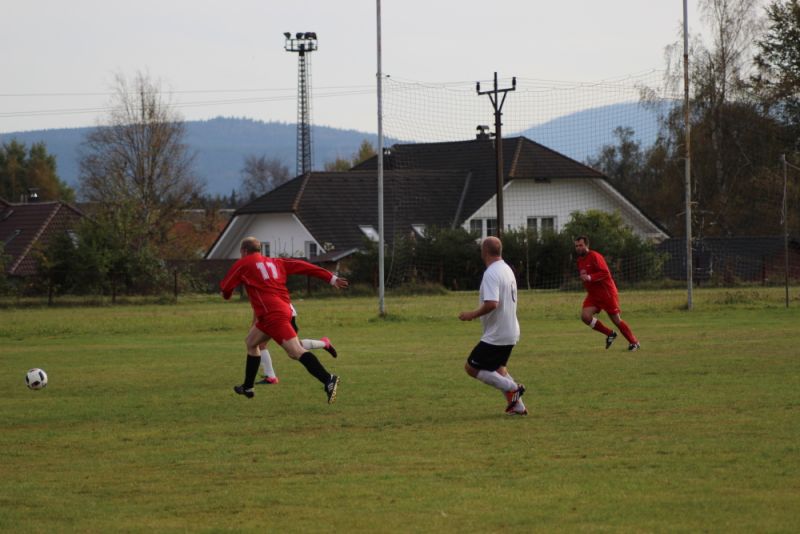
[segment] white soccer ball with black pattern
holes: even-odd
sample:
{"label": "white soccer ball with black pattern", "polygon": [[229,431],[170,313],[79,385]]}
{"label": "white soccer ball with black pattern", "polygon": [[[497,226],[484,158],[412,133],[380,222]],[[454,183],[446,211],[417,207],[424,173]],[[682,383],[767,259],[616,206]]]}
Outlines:
{"label": "white soccer ball with black pattern", "polygon": [[28,371],[26,375],[26,384],[28,388],[34,390],[38,390],[42,389],[47,386],[48,382],[48,377],[44,370],[37,368],[33,368]]}

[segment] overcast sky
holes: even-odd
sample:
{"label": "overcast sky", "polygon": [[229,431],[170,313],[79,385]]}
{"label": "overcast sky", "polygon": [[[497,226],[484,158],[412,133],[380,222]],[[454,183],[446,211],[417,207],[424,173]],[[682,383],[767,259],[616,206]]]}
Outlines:
{"label": "overcast sky", "polygon": [[[102,118],[116,72],[129,77],[142,70],[159,81],[186,120],[228,116],[289,122],[296,121],[297,56],[284,51],[283,32],[316,31],[320,49],[312,54],[313,123],[375,132],[376,0],[135,0],[11,0],[3,4],[0,21],[0,132],[95,125]],[[664,46],[681,40],[683,0],[382,0],[383,73],[400,79],[436,83],[489,80],[495,70],[503,77],[586,82],[612,79],[664,67]],[[697,0],[689,0],[690,31],[700,31]]]}

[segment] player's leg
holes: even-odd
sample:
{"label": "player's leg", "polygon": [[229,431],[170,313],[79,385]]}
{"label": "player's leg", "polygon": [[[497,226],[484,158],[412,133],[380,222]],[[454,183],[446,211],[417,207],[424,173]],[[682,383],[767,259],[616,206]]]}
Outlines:
{"label": "player's leg", "polygon": [[270,338],[266,333],[261,330],[256,325],[252,325],[245,340],[247,348],[247,356],[245,370],[245,378],[243,384],[239,386],[235,386],[234,389],[238,394],[244,395],[249,398],[254,397],[253,387],[258,370],[261,363],[261,358],[259,346],[266,343]]}
{"label": "player's leg", "polygon": [[511,415],[527,415],[528,412],[522,399],[522,396],[526,390],[525,386],[522,384],[517,382],[510,374],[506,366],[498,368],[497,372],[518,384],[517,392],[504,392],[504,396],[508,403],[506,410],[506,414]]}
{"label": "player's leg", "polygon": [[626,322],[622,319],[619,311],[616,313],[609,313],[609,316],[613,323],[617,326],[629,343],[628,351],[637,351],[640,347],[638,340]]}
{"label": "player's leg", "polygon": [[336,350],[332,344],[329,338],[324,337],[318,340],[316,339],[302,339],[301,342],[302,346],[307,350],[311,350],[322,349],[328,352],[332,357],[336,358],[338,354]]}
{"label": "player's leg", "polygon": [[524,386],[518,385],[513,379],[509,378],[505,366],[513,346],[496,346],[481,341],[476,345],[465,363],[465,370],[468,375],[482,382],[503,392],[507,399],[513,398],[515,402],[524,391]]}
{"label": "player's leg", "polygon": [[259,348],[261,359],[261,365],[264,374],[262,379],[255,383],[257,384],[276,384],[280,382],[276,375],[270,353],[266,347],[266,343],[259,346]]}
{"label": "player's leg", "polygon": [[617,336],[616,332],[615,332],[604,325],[596,316],[600,312],[600,307],[592,303],[588,297],[586,298],[581,313],[581,320],[588,326],[594,330],[600,332],[606,336],[606,349],[609,348]]}
{"label": "player's leg", "polygon": [[[301,339],[301,345],[308,351],[318,349],[324,349],[335,358],[337,357],[337,352],[330,341],[326,336],[318,340],[314,339]],[[291,319],[291,325],[295,333],[299,333],[299,327],[296,321],[296,315],[293,315]]]}
{"label": "player's leg", "polygon": [[337,390],[339,381],[339,377],[327,371],[312,352],[306,350],[300,342],[297,336],[295,336],[284,340],[281,344],[289,357],[299,361],[311,375],[318,379],[323,384],[329,403],[333,403],[336,397]]}

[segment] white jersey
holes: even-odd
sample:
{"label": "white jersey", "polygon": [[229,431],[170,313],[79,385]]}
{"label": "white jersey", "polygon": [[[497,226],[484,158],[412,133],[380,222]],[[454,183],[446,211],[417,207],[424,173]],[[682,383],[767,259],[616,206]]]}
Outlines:
{"label": "white jersey", "polygon": [[517,305],[517,289],[515,277],[511,269],[505,261],[501,260],[492,263],[486,270],[482,279],[479,296],[481,304],[486,301],[494,301],[498,302],[497,308],[491,312],[480,317],[483,328],[483,334],[480,341],[493,345],[514,345],[519,341],[520,331],[516,313]]}

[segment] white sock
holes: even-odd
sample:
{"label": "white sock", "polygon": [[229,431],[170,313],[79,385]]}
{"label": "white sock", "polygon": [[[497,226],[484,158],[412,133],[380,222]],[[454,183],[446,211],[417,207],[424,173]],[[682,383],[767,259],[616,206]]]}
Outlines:
{"label": "white sock", "polygon": [[516,383],[508,377],[503,376],[495,371],[480,370],[477,374],[476,378],[484,383],[502,391],[514,391],[517,387]]}
{"label": "white sock", "polygon": [[274,377],[276,376],[269,351],[265,348],[260,351],[261,359],[261,363],[265,376],[270,377]]}
{"label": "white sock", "polygon": [[302,345],[306,350],[321,349],[325,347],[325,343],[320,340],[304,339],[300,341]]}

